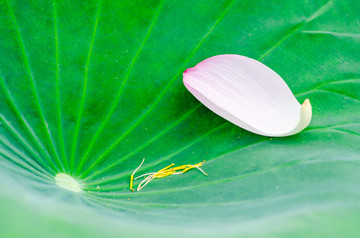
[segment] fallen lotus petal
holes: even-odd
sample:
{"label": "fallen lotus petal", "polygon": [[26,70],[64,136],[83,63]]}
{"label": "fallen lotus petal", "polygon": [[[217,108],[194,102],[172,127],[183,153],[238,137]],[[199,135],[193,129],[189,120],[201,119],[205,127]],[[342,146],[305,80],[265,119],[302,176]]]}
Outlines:
{"label": "fallen lotus petal", "polygon": [[219,55],[207,59],[201,62],[194,67],[186,70],[183,75],[184,83],[186,87],[197,99],[214,112],[238,126],[257,134],[274,137],[288,136],[298,133],[309,125],[312,115],[312,106],[307,98],[301,106],[283,79],[275,72],[263,64],[250,58],[238,55]]}

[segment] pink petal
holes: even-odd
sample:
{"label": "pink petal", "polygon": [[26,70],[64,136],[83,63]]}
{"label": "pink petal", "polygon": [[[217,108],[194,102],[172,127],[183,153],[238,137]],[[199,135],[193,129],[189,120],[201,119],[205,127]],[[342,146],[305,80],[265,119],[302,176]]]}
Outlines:
{"label": "pink petal", "polygon": [[301,106],[283,79],[276,73],[268,67],[258,61],[239,55],[219,55],[207,59],[201,62],[194,67],[186,70],[183,75],[184,83],[186,87],[197,99],[214,112],[238,126],[257,134],[268,136],[286,136],[296,134],[308,126],[311,120],[312,112],[311,104],[308,99]]}

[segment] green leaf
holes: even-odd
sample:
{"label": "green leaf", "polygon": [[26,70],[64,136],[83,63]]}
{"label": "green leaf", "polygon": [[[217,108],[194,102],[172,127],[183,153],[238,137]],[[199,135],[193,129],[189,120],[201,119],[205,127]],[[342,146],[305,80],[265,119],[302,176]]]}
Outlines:
{"label": "green leaf", "polygon": [[[0,3],[0,103],[1,233],[8,237],[143,237],[147,236],[170,237],[198,236],[219,237],[359,237],[360,182],[360,109],[360,41],[359,2],[349,0],[283,1],[279,2],[238,0],[179,1],[169,0],[134,1],[91,0],[85,1],[5,0]],[[249,133],[220,118],[199,103],[182,85],[182,71],[209,57],[224,53],[239,54],[260,60],[282,76],[301,103],[308,97],[313,105],[313,119],[308,129],[297,135],[285,138],[266,138]],[[144,157],[146,162],[136,175],[158,170],[172,163],[179,165],[206,162],[202,168],[210,176],[205,176],[197,170],[152,181],[141,192],[130,192],[128,178]],[[83,192],[74,193],[56,185],[54,176],[59,173],[68,174],[81,183]]]}

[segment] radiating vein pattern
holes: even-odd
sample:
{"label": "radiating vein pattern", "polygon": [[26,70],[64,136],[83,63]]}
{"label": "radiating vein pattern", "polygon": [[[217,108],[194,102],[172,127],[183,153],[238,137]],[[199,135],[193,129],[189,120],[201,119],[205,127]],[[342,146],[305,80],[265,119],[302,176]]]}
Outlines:
{"label": "radiating vein pattern", "polygon": [[220,16],[211,27],[209,31],[203,36],[199,42],[195,47],[187,58],[185,62],[180,69],[174,76],[167,84],[165,87],[146,111],[126,132],[122,135],[107,149],[100,156],[94,163],[95,164],[100,163],[98,162],[106,159],[106,158],[117,145],[130,133],[145,119],[158,104],[163,98],[167,92],[185,69],[185,68],[191,59],[199,49],[205,40],[215,28],[223,18],[228,11],[235,2],[235,0],[234,0],[229,3],[229,4],[225,9]]}
{"label": "radiating vein pattern", "polygon": [[[49,130],[49,128],[43,113],[42,107],[41,107],[36,86],[34,77],[31,71],[29,63],[28,58],[23,41],[20,30],[17,23],[16,17],[8,0],[7,1],[7,6],[8,4],[9,11],[17,36],[17,38],[21,52],[24,65],[30,80],[30,87],[33,95],[33,99],[40,116],[41,121],[43,125],[44,129],[46,133],[45,134],[47,141],[50,146],[50,148],[52,156],[56,157],[56,161],[61,169],[62,165],[59,156],[56,150],[54,141]],[[48,157],[48,158],[51,162],[54,158]]]}
{"label": "radiating vein pattern", "polygon": [[93,138],[87,148],[85,152],[83,157],[81,159],[79,164],[77,168],[77,171],[81,171],[82,168],[87,159],[88,155],[91,151],[99,135],[102,131],[106,125],[106,124],[111,117],[114,112],[119,101],[125,86],[136,61],[143,48],[143,47],[149,36],[158,17],[163,5],[164,1],[165,0],[162,0],[162,1],[159,5],[158,9],[151,23],[143,41],[142,42],[133,59],[130,64],[125,77],[116,95],[114,100],[111,105],[111,107],[105,118],[99,128],[96,132]]}

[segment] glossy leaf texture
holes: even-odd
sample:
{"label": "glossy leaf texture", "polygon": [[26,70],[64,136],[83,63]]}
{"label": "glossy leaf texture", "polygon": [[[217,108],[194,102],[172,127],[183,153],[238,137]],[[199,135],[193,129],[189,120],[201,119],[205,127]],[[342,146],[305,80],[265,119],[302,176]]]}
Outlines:
{"label": "glossy leaf texture", "polygon": [[[0,97],[1,232],[6,237],[66,237],[142,237],[151,235],[161,237],[177,236],[240,237],[359,237],[358,229],[360,208],[360,145],[360,62],[360,5],[358,1],[325,0],[305,1],[226,0],[188,1],[162,0],[138,1],[92,0],[85,1],[5,0],[0,2]],[[224,120],[200,104],[182,85],[182,72],[203,60],[218,54],[240,54],[260,61],[274,70],[284,79],[300,103],[309,97],[313,107],[313,117],[310,126],[300,134],[283,138],[262,137],[243,130]],[[153,181],[139,192],[129,192],[129,176],[144,158],[145,162],[138,174],[156,171],[170,164],[193,164],[206,160],[203,168],[209,177],[195,170]],[[54,178],[57,173],[68,173],[82,183],[83,192],[75,193],[56,186]]]}

